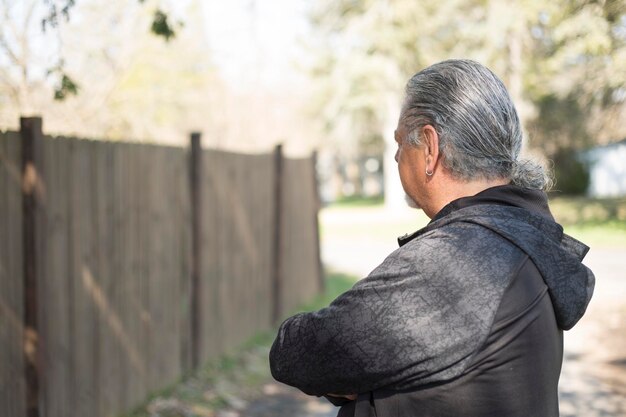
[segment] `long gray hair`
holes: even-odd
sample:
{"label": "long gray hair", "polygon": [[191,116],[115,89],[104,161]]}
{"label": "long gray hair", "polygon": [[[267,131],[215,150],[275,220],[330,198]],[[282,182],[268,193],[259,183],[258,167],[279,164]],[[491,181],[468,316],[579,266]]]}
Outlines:
{"label": "long gray hair", "polygon": [[443,164],[454,177],[464,180],[509,178],[513,184],[526,188],[545,189],[550,188],[551,180],[545,169],[537,162],[527,159],[520,159],[523,135],[516,109],[502,81],[485,66],[470,60],[448,60],[433,65],[415,74],[407,83],[406,96],[400,120],[408,128],[410,144],[418,145],[420,141],[419,133],[424,125],[432,125],[438,133],[440,150],[443,155]]}

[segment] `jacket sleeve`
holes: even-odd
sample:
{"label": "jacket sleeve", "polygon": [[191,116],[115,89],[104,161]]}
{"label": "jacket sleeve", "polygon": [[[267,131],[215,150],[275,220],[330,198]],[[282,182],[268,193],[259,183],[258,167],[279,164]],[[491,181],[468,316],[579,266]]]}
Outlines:
{"label": "jacket sleeve", "polygon": [[354,389],[364,389],[364,385],[356,382],[365,377],[364,372],[368,369],[367,363],[375,360],[374,353],[365,339],[372,340],[374,309],[366,306],[363,291],[356,287],[342,295],[328,307],[316,312],[298,314],[288,319],[280,326],[277,337],[270,352],[270,365],[273,377],[277,380],[299,388],[309,395],[322,395],[330,393],[343,394],[355,393]]}
{"label": "jacket sleeve", "polygon": [[[433,259],[450,249],[441,244],[434,248],[436,255],[427,250],[416,250],[409,245],[395,251],[366,278],[357,283],[353,288],[340,296],[327,307],[315,312],[297,314],[283,322],[270,352],[270,368],[275,379],[298,388],[311,395],[363,393],[381,388],[410,389],[458,376],[465,368],[472,355],[487,336],[504,288],[496,288],[477,280],[464,268],[459,268],[457,262],[434,262]],[[462,263],[464,256],[475,256],[468,250],[457,254]],[[421,245],[428,249],[427,241]]]}
{"label": "jacket sleeve", "polygon": [[502,272],[503,280],[484,280],[485,272],[479,263],[474,267],[466,262],[480,261],[485,250],[480,244],[465,246],[459,251],[458,245],[446,246],[449,239],[442,239],[443,243],[430,246],[429,241],[421,242],[421,249],[410,243],[394,252],[366,278],[358,282],[353,288],[341,295],[327,307],[315,312],[298,314],[282,322],[270,353],[270,368],[275,379],[298,388],[310,395],[362,393],[382,388],[397,389],[414,389],[423,385],[453,378],[461,374],[468,364],[473,354],[487,337],[508,278],[505,265],[493,264]]}

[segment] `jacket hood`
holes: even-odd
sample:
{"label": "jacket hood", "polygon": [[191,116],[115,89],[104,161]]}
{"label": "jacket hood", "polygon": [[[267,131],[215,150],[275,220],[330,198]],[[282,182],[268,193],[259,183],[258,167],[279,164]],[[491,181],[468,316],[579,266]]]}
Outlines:
{"label": "jacket hood", "polygon": [[[563,233],[561,226],[546,216],[520,207],[486,204],[463,207],[433,222],[409,238],[412,239],[424,233],[453,222],[465,222],[477,224],[489,229],[516,245],[530,257],[540,272],[548,288],[558,325],[562,330],[569,330],[578,322],[585,312],[594,290],[595,278],[591,270],[581,263],[590,247]],[[399,242],[402,246],[408,239]]]}

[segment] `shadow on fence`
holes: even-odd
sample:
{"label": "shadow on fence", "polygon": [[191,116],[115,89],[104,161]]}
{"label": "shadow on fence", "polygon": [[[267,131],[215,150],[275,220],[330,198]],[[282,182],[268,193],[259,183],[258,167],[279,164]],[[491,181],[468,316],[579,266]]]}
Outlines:
{"label": "shadow on fence", "polygon": [[0,416],[107,416],[122,412],[142,402],[150,392],[163,388],[203,363],[231,349],[260,330],[268,328],[284,314],[323,290],[317,224],[318,201],[315,174],[315,155],[305,159],[285,159],[279,146],[271,154],[247,155],[202,149],[199,134],[192,134],[190,149],[43,136],[40,118],[22,118],[20,132],[0,132],[0,359]]}

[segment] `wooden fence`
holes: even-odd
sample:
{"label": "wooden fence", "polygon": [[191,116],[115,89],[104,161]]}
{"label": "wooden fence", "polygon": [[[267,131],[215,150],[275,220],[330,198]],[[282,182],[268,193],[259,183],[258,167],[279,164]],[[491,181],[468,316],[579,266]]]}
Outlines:
{"label": "wooden fence", "polygon": [[113,416],[140,404],[150,392],[163,388],[207,361],[221,355],[272,324],[322,289],[317,222],[318,203],[315,179],[315,157],[296,160],[283,158],[280,146],[272,154],[248,155],[201,149],[199,135],[193,135],[190,149],[161,146],[46,137],[41,133],[41,118],[22,119],[22,131],[0,133],[0,397],[0,416],[31,417]]}

